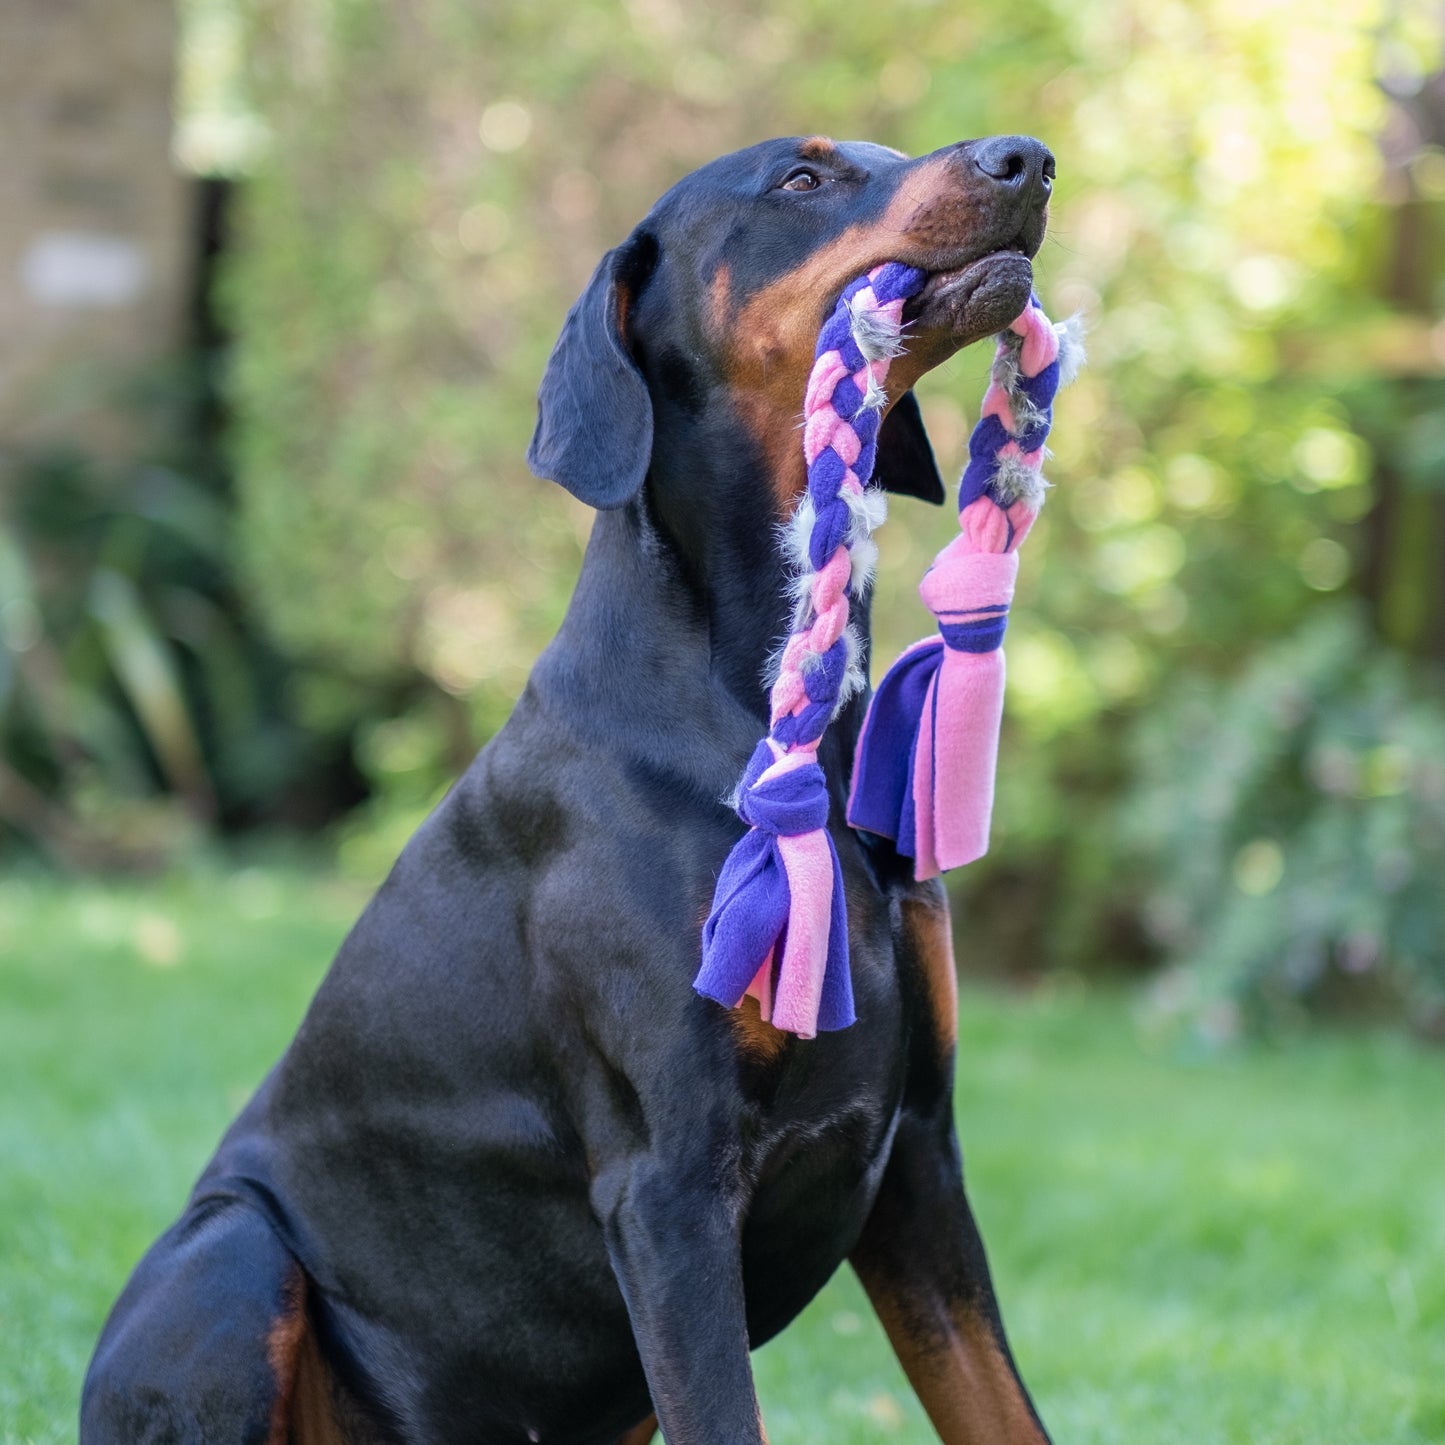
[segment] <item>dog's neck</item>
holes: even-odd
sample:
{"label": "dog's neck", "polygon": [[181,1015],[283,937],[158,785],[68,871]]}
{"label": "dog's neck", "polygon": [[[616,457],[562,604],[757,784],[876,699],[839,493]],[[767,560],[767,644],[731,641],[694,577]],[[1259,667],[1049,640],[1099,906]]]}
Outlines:
{"label": "dog's neck", "polygon": [[[791,611],[776,492],[760,452],[740,442],[735,420],[713,407],[689,418],[660,407],[653,466],[643,491],[622,509],[597,514],[577,587],[539,683],[570,679],[585,690],[594,707],[649,708],[684,725],[708,692],[721,691],[748,727],[766,726],[771,657],[788,635]],[[850,706],[829,731],[829,750],[849,751],[861,724],[862,708]],[[865,601],[852,610],[859,635],[867,645],[869,616]]]}

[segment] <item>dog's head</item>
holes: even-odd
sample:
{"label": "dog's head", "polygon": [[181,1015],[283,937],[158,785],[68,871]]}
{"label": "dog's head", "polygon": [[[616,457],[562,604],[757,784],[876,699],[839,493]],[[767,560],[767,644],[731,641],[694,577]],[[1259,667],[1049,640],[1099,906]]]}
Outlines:
{"label": "dog's head", "polygon": [[880,433],[878,472],[887,488],[941,502],[944,491],[910,389],[918,377],[968,344],[1007,325],[1026,306],[1032,283],[1031,261],[1044,237],[1054,164],[1048,149],[1032,138],[1008,136],[957,143],[916,160],[877,145],[794,138],[762,143],[705,165],[672,188],[624,243],[606,255],[567,318],[539,390],[539,420],[527,460],[538,476],[558,481],[593,507],[625,505],[646,479],[657,429],[699,421],[720,401],[750,434],[767,463],[780,509],[804,486],[803,456],[796,429],[818,330],[847,283],[883,261],[899,261],[931,273],[904,313],[906,351],[891,367],[888,390],[894,401]]}

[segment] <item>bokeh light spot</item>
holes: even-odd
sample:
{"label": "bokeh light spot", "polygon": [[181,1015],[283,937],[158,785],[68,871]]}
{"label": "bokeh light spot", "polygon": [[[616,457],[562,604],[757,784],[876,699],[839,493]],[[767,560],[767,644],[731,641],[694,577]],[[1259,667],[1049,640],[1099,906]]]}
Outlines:
{"label": "bokeh light spot", "polygon": [[1302,435],[1293,450],[1293,459],[1302,476],[1319,487],[1330,488],[1351,485],[1359,479],[1363,465],[1362,445],[1354,435],[1339,429],[1327,427],[1312,427]]}
{"label": "bokeh light spot", "polygon": [[526,143],[533,129],[533,119],[529,110],[518,101],[508,99],[493,103],[484,109],[479,126],[480,139],[487,148],[497,153],[509,153],[518,150]]}
{"label": "bokeh light spot", "polygon": [[1306,545],[1300,555],[1298,563],[1300,574],[1308,586],[1317,591],[1334,591],[1346,581],[1350,571],[1350,556],[1345,547],[1331,538],[1317,538]]}
{"label": "bokeh light spot", "polygon": [[1233,864],[1233,878],[1240,891],[1251,897],[1264,897],[1273,891],[1282,879],[1284,870],[1284,856],[1279,844],[1272,839],[1258,838],[1244,845],[1236,854]]}

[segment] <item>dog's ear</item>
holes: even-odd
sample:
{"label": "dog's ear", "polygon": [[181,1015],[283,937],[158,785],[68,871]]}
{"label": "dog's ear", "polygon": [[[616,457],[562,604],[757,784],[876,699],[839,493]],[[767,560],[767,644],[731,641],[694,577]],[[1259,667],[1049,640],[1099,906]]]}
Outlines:
{"label": "dog's ear", "polygon": [[882,487],[890,493],[912,496],[937,505],[944,501],[946,493],[923,422],[915,394],[910,390],[896,400],[885,417],[879,432],[875,468],[875,473]]}
{"label": "dog's ear", "polygon": [[623,506],[640,488],[650,463],[653,431],[652,401],[627,339],[628,313],[656,266],[660,247],[651,233],[640,231],[603,257],[584,292],[570,310],[548,362],[538,393],[538,420],[526,460],[537,477],[558,482],[591,507],[605,509]]}

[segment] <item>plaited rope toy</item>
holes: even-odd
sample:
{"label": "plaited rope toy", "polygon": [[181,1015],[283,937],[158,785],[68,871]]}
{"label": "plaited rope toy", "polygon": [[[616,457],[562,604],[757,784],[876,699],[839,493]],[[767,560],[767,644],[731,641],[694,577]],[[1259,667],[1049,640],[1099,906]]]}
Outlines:
{"label": "plaited rope toy", "polygon": [[[869,584],[877,551],[870,534],[886,512],[882,492],[869,490],[889,363],[901,351],[902,307],[925,283],[926,272],[888,262],[846,286],[820,333],[805,396],[803,442],[808,486],[789,529],[795,564],[793,629],[779,657],[770,699],[770,732],[758,745],[739,784],[734,806],[750,828],[723,864],[705,931],[697,991],[732,1008],[751,992],[775,1027],[807,1038],[854,1022],[845,902],[837,853],[826,826],[830,802],[816,750],[829,721],[864,683],[848,606]],[[1037,515],[1045,486],[1041,472],[1054,392],[1083,356],[1074,327],[1054,327],[1035,298],[999,338],[991,381],[960,487],[960,534],[940,553],[919,587],[941,633],[906,649],[877,689],[860,738],[848,811],[850,824],[892,838],[922,879],[976,858],[986,850],[1003,691],[1002,638],[1017,569],[1017,549]]]}

